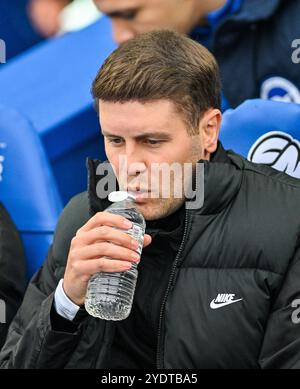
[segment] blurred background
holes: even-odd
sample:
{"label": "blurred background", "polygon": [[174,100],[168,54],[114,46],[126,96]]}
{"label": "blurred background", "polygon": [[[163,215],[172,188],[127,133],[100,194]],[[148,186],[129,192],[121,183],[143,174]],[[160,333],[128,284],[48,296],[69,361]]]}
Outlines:
{"label": "blurred background", "polygon": [[6,43],[6,59],[7,61],[38,43],[42,41],[62,34],[68,32],[79,30],[91,24],[101,17],[101,13],[96,7],[92,0],[12,0],[10,1],[0,0],[0,36]]}

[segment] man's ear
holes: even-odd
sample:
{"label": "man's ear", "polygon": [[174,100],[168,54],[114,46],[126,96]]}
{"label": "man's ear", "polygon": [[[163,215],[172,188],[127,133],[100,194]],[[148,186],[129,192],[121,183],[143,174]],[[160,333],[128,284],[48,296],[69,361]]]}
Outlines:
{"label": "man's ear", "polygon": [[203,116],[199,124],[199,132],[201,135],[201,143],[204,154],[204,159],[210,159],[210,155],[216,151],[218,143],[219,132],[221,123],[222,115],[220,109],[208,109]]}

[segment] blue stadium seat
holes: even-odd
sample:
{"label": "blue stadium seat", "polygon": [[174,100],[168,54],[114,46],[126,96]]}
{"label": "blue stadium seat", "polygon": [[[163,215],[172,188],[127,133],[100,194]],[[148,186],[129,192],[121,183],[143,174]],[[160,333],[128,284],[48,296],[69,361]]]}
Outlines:
{"label": "blue stadium seat", "polygon": [[87,185],[86,156],[106,160],[102,137],[100,136],[98,118],[95,112],[90,91],[92,82],[101,64],[116,46],[112,39],[110,22],[106,17],[83,30],[70,33],[42,43],[11,60],[0,70],[0,199],[8,210],[19,230],[24,242],[29,277],[43,263],[53,234],[58,217],[63,207],[73,195],[85,190]]}
{"label": "blue stadium seat", "polygon": [[228,110],[224,113],[222,125],[220,133],[220,140],[226,149],[231,149],[256,163],[263,163],[269,165],[278,170],[283,171],[296,178],[300,178],[300,105],[291,103],[278,102],[267,100],[254,99],[246,101],[234,110]]}
{"label": "blue stadium seat", "polygon": [[26,118],[16,111],[6,106],[0,105],[0,201],[5,205],[21,234],[25,249],[27,261],[27,270],[29,278],[43,262],[52,239],[55,226],[63,205],[51,170],[51,166],[35,130]]}
{"label": "blue stadium seat", "polygon": [[29,4],[29,0],[0,0],[0,38],[6,42],[6,59],[7,61],[31,47],[45,39],[36,31],[36,29],[32,26],[27,9]]}
{"label": "blue stadium seat", "polygon": [[92,82],[100,66],[116,46],[112,39],[110,21],[106,18],[102,18],[97,22],[82,30],[66,34],[62,36],[42,43],[27,51],[6,64],[0,71],[0,104],[15,108],[18,112],[22,112],[34,125],[35,129],[39,136],[51,165],[63,203],[66,204],[72,196],[86,189],[86,174],[85,161],[87,156],[101,159],[105,159],[103,140],[99,134],[99,125],[97,115],[94,110],[92,97],[90,92]]}

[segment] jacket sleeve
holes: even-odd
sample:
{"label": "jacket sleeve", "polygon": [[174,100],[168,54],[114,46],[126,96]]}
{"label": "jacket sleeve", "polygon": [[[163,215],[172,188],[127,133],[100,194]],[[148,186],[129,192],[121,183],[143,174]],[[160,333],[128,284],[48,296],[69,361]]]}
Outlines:
{"label": "jacket sleeve", "polygon": [[4,207],[0,203],[0,350],[6,337],[7,330],[9,325],[21,304],[25,292],[26,282],[25,259],[21,240],[16,228]]}
{"label": "jacket sleeve", "polygon": [[300,247],[298,246],[294,256],[284,280],[280,291],[276,298],[272,307],[266,329],[259,360],[260,367],[264,369],[300,369]]}
{"label": "jacket sleeve", "polygon": [[[53,245],[50,249],[46,260],[43,266],[34,276],[29,284],[22,304],[14,320],[10,326],[6,342],[0,354],[0,368],[63,368],[68,361],[72,352],[78,343],[81,335],[81,325],[79,324],[74,332],[66,332],[52,328],[51,317],[51,313],[54,296],[54,292],[61,277],[63,276],[71,239],[75,234],[78,228],[85,223],[88,218],[88,211],[87,214],[81,206],[84,206],[82,197],[75,197],[68,205],[63,212],[58,223],[55,234]],[[84,217],[80,217],[81,212]]]}

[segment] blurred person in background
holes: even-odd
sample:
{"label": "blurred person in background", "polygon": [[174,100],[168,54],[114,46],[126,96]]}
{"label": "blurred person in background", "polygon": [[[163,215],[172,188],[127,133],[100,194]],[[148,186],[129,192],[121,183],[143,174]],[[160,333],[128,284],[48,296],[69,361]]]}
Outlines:
{"label": "blurred person in background", "polygon": [[49,37],[66,32],[78,30],[87,26],[95,21],[99,18],[100,14],[92,0],[30,0],[29,11],[31,19],[38,30],[45,36]]}
{"label": "blurred person in background", "polygon": [[96,8],[92,0],[14,0],[8,1],[4,0],[0,0],[0,38],[6,43],[6,61],[25,51],[38,43],[50,38],[54,37],[65,32],[77,30],[86,26],[93,22],[99,17],[99,13]]}
{"label": "blurred person in background", "polygon": [[60,15],[64,8],[72,2],[72,0],[30,0],[28,6],[29,15],[32,22],[35,27],[43,37],[48,37],[54,36],[59,33],[60,29]]}
{"label": "blurred person in background", "polygon": [[300,75],[299,66],[292,61],[293,48],[292,43],[295,39],[300,38],[300,1],[296,0],[285,1],[281,0],[144,0],[94,0],[99,10],[111,18],[114,39],[119,45],[139,33],[152,30],[165,28],[188,34],[195,40],[206,46],[215,56],[220,66],[223,86],[223,109],[237,106],[245,100],[258,97],[283,101],[300,103]]}
{"label": "blurred person in background", "polygon": [[9,325],[21,304],[25,290],[26,282],[25,261],[22,243],[15,226],[12,221],[9,215],[2,204],[0,202],[0,350],[4,343]]}
{"label": "blurred person in background", "polygon": [[4,40],[6,44],[6,61],[21,53],[45,39],[57,34],[59,30],[59,15],[66,5],[73,0],[0,0],[0,39]]}
{"label": "blurred person in background", "polygon": [[6,43],[6,61],[7,61],[26,50],[38,43],[44,40],[44,38],[33,25],[30,19],[27,7],[30,0],[13,0],[9,1],[5,0],[0,0],[0,38]]}

